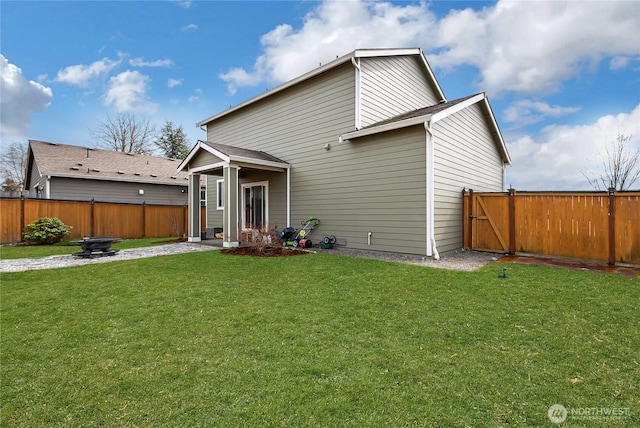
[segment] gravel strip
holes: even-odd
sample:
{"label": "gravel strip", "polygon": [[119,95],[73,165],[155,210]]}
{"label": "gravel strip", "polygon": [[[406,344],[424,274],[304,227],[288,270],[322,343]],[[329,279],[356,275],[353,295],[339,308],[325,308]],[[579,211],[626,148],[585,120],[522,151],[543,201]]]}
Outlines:
{"label": "gravel strip", "polygon": [[[132,249],[121,250],[114,256],[95,257],[86,259],[69,255],[61,255],[32,259],[20,259],[0,260],[0,272],[16,272],[43,269],[49,269],[93,264],[158,256],[219,249],[218,247],[186,242],[180,243]],[[374,259],[378,260],[462,271],[473,271],[502,257],[498,254],[466,251],[460,251],[442,256],[440,260],[436,261],[430,258],[418,256],[350,249],[342,247],[337,247],[333,249],[317,249],[318,252]]]}
{"label": "gravel strip", "polygon": [[43,269],[47,269],[103,263],[114,261],[153,257],[154,256],[166,255],[218,249],[215,247],[186,242],[184,243],[169,244],[157,246],[121,250],[113,256],[107,256],[87,258],[75,257],[71,255],[61,255],[32,259],[13,259],[0,261],[0,272],[14,272]]}
{"label": "gravel strip", "polygon": [[499,254],[482,252],[468,251],[461,250],[441,256],[437,261],[429,257],[391,253],[378,252],[350,249],[336,246],[333,250],[318,250],[323,252],[339,254],[357,257],[369,258],[386,261],[410,264],[451,270],[466,271],[474,271],[485,265],[496,261],[504,255]]}

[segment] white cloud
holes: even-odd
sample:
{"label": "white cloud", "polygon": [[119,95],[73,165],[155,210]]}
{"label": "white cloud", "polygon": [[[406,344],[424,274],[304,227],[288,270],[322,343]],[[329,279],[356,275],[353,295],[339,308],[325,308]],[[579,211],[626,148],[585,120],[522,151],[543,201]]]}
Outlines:
{"label": "white cloud", "polygon": [[110,78],[108,88],[104,98],[104,105],[113,105],[117,112],[134,112],[148,114],[152,114],[156,112],[158,107],[157,104],[150,102],[146,93],[148,84],[150,80],[149,76],[144,75],[136,71],[128,70]]}
{"label": "white cloud", "polygon": [[193,2],[189,0],[171,0],[176,3],[181,7],[185,9],[189,9],[192,6]]}
{"label": "white cloud", "polygon": [[280,24],[261,38],[262,53],[256,60],[252,70],[234,68],[218,76],[226,82],[231,93],[240,87],[283,82],[355,49],[370,47],[422,47],[435,68],[449,69],[462,65],[470,65],[479,69],[478,87],[495,95],[504,91],[523,93],[550,93],[558,90],[564,81],[596,66],[605,57],[619,58],[609,64],[613,67],[625,67],[628,63],[621,58],[640,54],[637,32],[640,25],[637,3],[632,1],[588,2],[561,1],[527,2],[502,1],[478,11],[470,9],[455,10],[438,20],[425,3],[404,6],[390,3],[326,0],[305,16],[302,26],[297,29],[288,24]]}
{"label": "white cloud", "polygon": [[194,31],[198,29],[198,25],[194,24],[189,24],[182,27],[181,28],[182,31],[185,32],[190,31]]}
{"label": "white cloud", "polygon": [[494,6],[476,12],[470,9],[452,12],[440,21],[437,44],[444,50],[429,58],[436,67],[452,67],[465,64],[477,67],[481,75],[478,85],[494,94],[504,90],[526,93],[554,92],[559,89],[563,81],[597,65],[603,57],[637,55],[640,51],[636,30],[640,27],[640,16],[636,2],[618,1],[606,2],[594,1],[582,2],[562,1],[526,2],[500,1]]}
{"label": "white cloud", "polygon": [[129,60],[129,64],[134,67],[171,67],[174,65],[173,61],[169,59],[165,59],[152,61],[146,61],[141,57],[136,57],[138,58],[133,58]]}
{"label": "white cloud", "polygon": [[550,105],[544,102],[524,99],[514,102],[504,110],[504,120],[508,123],[514,123],[518,128],[540,122],[548,118],[557,118],[569,114],[576,113],[582,109],[579,107],[566,107],[555,105]]}
{"label": "white cloud", "polygon": [[425,4],[401,6],[390,3],[381,3],[358,1],[325,1],[305,16],[303,26],[298,30],[287,24],[280,25],[260,38],[264,53],[256,60],[252,72],[238,67],[218,76],[226,82],[230,93],[234,93],[238,87],[253,86],[263,83],[278,83],[291,79],[316,67],[321,63],[326,63],[357,48],[388,47],[399,47],[415,46],[417,41],[428,42],[435,19]]}
{"label": "white cloud", "polygon": [[83,64],[69,66],[64,68],[59,71],[55,79],[58,82],[62,82],[82,87],[86,87],[92,79],[108,74],[113,69],[120,64],[121,60],[115,61],[108,58],[103,58],[102,60],[96,61],[89,65],[81,65]]}
{"label": "white cloud", "polygon": [[592,190],[581,171],[599,171],[601,166],[597,153],[604,154],[606,146],[614,141],[619,131],[632,137],[631,146],[640,149],[640,103],[630,112],[604,116],[598,119],[595,123],[577,126],[559,125],[550,126],[543,129],[537,141],[532,136],[524,136],[516,139],[507,147],[512,158],[512,165],[507,171],[507,185],[512,184],[517,190]]}
{"label": "white cloud", "polygon": [[170,89],[171,88],[182,85],[183,81],[183,79],[175,79],[171,78],[169,79],[168,80],[167,85]]}
{"label": "white cloud", "polygon": [[0,53],[0,94],[0,125],[2,140],[8,143],[27,138],[29,131],[31,114],[45,111],[50,106],[53,96],[52,89],[24,77],[20,68],[10,62]]}

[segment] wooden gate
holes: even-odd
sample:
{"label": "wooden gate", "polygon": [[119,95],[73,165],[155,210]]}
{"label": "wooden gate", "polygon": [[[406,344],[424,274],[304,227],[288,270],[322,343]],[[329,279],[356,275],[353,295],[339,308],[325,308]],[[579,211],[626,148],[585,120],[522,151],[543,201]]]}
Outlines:
{"label": "wooden gate", "polygon": [[611,265],[618,263],[640,264],[640,192],[518,192],[511,188],[508,193],[474,193],[471,189],[463,195],[463,248],[491,252],[517,254],[535,254],[547,256],[606,261]]}
{"label": "wooden gate", "polygon": [[468,230],[468,236],[464,239],[469,245],[470,249],[474,250],[492,252],[505,253],[509,252],[509,208],[508,199],[502,194],[475,194],[471,190],[468,196],[465,216],[468,222],[465,232]]}

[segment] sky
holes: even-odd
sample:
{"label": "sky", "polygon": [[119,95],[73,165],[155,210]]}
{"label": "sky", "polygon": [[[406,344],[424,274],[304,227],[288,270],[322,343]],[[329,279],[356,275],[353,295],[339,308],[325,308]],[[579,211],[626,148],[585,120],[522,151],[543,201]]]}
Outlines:
{"label": "sky", "polygon": [[486,91],[513,163],[507,170],[506,186],[521,190],[591,190],[583,173],[598,172],[607,150],[619,134],[630,136],[628,148],[640,150],[640,1],[451,1],[373,2],[357,0],[282,1],[0,1],[0,151],[13,142],[24,143],[31,139],[93,147],[97,146],[91,134],[101,122],[120,113],[131,113],[160,128],[167,120],[184,129],[190,146],[206,136],[196,123],[358,48],[421,47],[448,100]]}

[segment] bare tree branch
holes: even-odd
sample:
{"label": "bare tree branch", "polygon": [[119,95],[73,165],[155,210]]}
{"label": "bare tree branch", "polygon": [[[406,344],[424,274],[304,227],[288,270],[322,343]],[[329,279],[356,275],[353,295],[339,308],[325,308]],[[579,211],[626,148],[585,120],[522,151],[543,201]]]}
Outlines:
{"label": "bare tree branch", "polygon": [[98,146],[111,150],[128,153],[143,154],[151,154],[153,151],[153,142],[156,132],[155,126],[151,125],[148,119],[144,119],[138,118],[129,113],[119,113],[115,117],[107,116],[106,120],[99,122],[99,124],[95,129],[90,131],[91,135],[98,140]]}
{"label": "bare tree branch", "polygon": [[598,191],[611,189],[612,188],[618,191],[630,190],[640,178],[640,150],[633,150],[630,146],[632,136],[619,132],[616,138],[610,145],[606,147],[604,156],[600,153],[596,154],[601,163],[601,171],[598,173],[581,171],[582,173],[594,189]]}
{"label": "bare tree branch", "polygon": [[0,173],[2,177],[2,190],[18,192],[23,190],[26,177],[27,155],[27,144],[15,142],[6,147],[8,148],[2,151],[2,155],[0,159]]}

